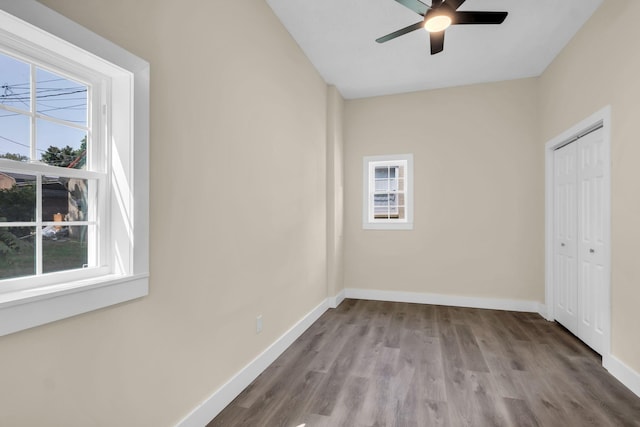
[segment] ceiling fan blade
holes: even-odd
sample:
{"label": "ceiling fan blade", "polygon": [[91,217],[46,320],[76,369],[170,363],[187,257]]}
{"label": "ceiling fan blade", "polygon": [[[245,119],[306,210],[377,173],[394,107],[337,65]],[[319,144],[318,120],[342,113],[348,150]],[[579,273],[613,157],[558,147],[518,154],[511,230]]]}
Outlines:
{"label": "ceiling fan blade", "polygon": [[444,43],[444,39],[445,31],[438,32],[434,32],[430,33],[430,39],[431,55],[439,53],[443,51]]}
{"label": "ceiling fan blade", "polygon": [[391,33],[385,36],[376,39],[376,42],[383,43],[403,35],[416,30],[423,28],[423,20],[417,23],[406,27]]}
{"label": "ceiling fan blade", "polygon": [[502,12],[480,11],[476,12],[470,11],[455,12],[453,16],[452,25],[471,24],[500,24],[504,21],[508,14],[508,12]]}
{"label": "ceiling fan blade", "polygon": [[445,0],[445,3],[454,10],[456,10],[466,1],[464,0]]}
{"label": "ceiling fan blade", "polygon": [[424,16],[429,9],[429,8],[430,7],[418,0],[394,0],[397,2],[405,6],[406,7],[422,16]]}

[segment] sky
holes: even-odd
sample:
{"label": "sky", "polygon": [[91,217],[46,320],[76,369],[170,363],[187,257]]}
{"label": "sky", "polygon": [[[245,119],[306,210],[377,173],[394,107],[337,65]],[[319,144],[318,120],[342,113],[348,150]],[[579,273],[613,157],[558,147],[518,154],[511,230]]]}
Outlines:
{"label": "sky", "polygon": [[[50,146],[63,147],[68,145],[78,149],[87,131],[73,126],[87,127],[87,86],[50,71],[35,67],[35,88],[31,87],[30,68],[28,64],[0,51],[0,156],[9,153],[30,156],[30,112],[33,108],[37,114],[35,130],[36,160],[40,160],[40,156]],[[35,106],[31,105],[31,91],[35,91]],[[47,118],[63,120],[65,124],[51,120]]]}

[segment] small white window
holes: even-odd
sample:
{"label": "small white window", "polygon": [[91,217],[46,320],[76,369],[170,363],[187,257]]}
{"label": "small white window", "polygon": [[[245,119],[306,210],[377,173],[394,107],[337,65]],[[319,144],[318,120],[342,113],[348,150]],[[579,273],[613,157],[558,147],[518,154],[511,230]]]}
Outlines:
{"label": "small white window", "polygon": [[149,64],[34,1],[0,2],[0,336],[143,296],[148,294],[148,118]]}
{"label": "small white window", "polygon": [[374,156],[364,158],[363,169],[363,229],[413,229],[413,173],[412,169],[414,157],[410,154],[402,155]]}

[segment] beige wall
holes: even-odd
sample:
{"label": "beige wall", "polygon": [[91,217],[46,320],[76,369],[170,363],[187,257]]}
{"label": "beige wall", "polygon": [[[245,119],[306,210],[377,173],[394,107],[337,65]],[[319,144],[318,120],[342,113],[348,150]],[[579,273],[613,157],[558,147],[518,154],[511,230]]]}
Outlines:
{"label": "beige wall", "polygon": [[640,301],[640,264],[638,260],[638,242],[640,238],[640,148],[638,126],[640,115],[640,57],[637,52],[640,39],[640,26],[635,22],[640,13],[640,3],[636,0],[606,0],[600,8],[540,78],[542,144],[607,105],[611,105],[612,111],[612,343],[612,354],[640,373],[640,340],[637,335],[640,324],[640,311],[637,306]]}
{"label": "beige wall", "polygon": [[343,251],[344,247],[343,228],[343,210],[344,174],[343,160],[344,146],[343,136],[344,100],[335,86],[329,86],[328,90],[327,111],[327,269],[328,275],[327,291],[329,296],[336,296],[343,288]]}
{"label": "beige wall", "polygon": [[[173,426],[326,297],[326,85],[263,0],[225,1],[88,0],[84,1],[44,0],[45,4],[151,62],[151,291],[147,298],[0,338],[0,426]],[[255,333],[255,317],[262,313],[265,327],[260,336]]]}
{"label": "beige wall", "polygon": [[[544,297],[543,233],[543,151],[539,145],[536,79],[527,79],[351,101],[346,102],[345,130],[345,287],[538,301],[542,302]],[[362,156],[414,153],[414,229],[410,231],[362,230]]]}

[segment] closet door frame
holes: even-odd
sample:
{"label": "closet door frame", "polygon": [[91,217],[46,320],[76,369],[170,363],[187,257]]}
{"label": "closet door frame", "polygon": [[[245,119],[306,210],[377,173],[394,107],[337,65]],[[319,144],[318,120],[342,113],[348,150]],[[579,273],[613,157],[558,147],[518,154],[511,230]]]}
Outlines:
{"label": "closet door frame", "polygon": [[549,141],[545,145],[545,300],[546,310],[542,310],[547,320],[551,321],[555,320],[554,253],[555,248],[553,235],[554,225],[554,150],[576,140],[579,136],[590,130],[602,125],[603,136],[604,175],[604,240],[605,292],[603,304],[604,310],[604,325],[603,329],[604,341],[602,350],[603,364],[611,352],[611,157],[610,153],[611,143],[611,107],[607,106]]}

